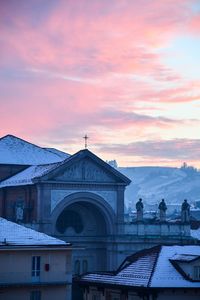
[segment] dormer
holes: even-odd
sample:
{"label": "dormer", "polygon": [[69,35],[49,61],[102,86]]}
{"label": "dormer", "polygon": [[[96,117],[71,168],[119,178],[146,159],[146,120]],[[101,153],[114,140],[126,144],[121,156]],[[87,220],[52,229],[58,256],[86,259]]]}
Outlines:
{"label": "dormer", "polygon": [[200,257],[199,255],[187,254],[175,254],[170,260],[170,261],[172,264],[181,275],[187,280],[192,281],[196,281],[200,282]]}

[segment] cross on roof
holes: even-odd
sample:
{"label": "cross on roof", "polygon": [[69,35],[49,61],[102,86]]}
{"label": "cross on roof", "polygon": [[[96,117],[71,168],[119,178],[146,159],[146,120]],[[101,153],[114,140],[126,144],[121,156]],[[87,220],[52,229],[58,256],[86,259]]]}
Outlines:
{"label": "cross on roof", "polygon": [[83,137],[85,140],[85,149],[87,149],[87,145],[88,147],[87,142],[87,141],[89,138],[87,135],[87,134]]}

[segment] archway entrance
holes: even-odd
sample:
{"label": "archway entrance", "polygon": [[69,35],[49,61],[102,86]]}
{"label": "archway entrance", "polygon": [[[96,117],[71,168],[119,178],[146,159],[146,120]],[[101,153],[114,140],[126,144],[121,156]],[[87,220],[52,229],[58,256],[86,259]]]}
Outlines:
{"label": "archway entrance", "polygon": [[115,215],[111,207],[107,204],[103,198],[98,195],[91,193],[76,193],[64,198],[62,202],[57,208],[54,227],[56,236],[72,243],[76,248],[73,255],[73,270],[74,274],[79,274],[95,270],[97,271],[108,270],[108,261],[109,251],[108,242],[109,236],[114,233]]}
{"label": "archway entrance", "polygon": [[95,237],[102,236],[106,235],[107,233],[105,218],[99,208],[93,204],[86,202],[82,200],[69,205],[62,212],[59,216],[56,222],[56,229],[60,234],[64,234],[67,236],[74,236],[74,235]]}

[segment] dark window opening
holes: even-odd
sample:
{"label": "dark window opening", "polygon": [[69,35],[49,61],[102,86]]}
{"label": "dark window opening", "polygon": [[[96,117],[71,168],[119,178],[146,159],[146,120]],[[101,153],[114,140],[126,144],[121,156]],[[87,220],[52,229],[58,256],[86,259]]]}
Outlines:
{"label": "dark window opening", "polygon": [[75,275],[79,275],[80,273],[80,262],[81,261],[77,260],[76,259],[74,267],[74,271]]}
{"label": "dark window opening", "polygon": [[41,291],[31,291],[30,296],[30,300],[41,300]]}
{"label": "dark window opening", "polygon": [[76,212],[72,210],[64,210],[60,215],[57,220],[56,224],[56,228],[58,232],[63,234],[68,227],[72,227],[75,231],[77,233],[81,233],[83,230],[83,224],[81,216]]}
{"label": "dark window opening", "polygon": [[32,277],[39,277],[40,275],[40,271],[41,257],[39,256],[33,256],[32,259]]}
{"label": "dark window opening", "polygon": [[88,271],[88,264],[87,260],[83,260],[82,265],[82,269],[83,273],[89,272]]}

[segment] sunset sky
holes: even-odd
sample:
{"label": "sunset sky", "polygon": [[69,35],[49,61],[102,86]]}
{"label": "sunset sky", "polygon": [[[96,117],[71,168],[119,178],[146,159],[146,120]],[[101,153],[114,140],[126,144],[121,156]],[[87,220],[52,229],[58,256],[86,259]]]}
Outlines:
{"label": "sunset sky", "polygon": [[0,136],[12,134],[42,146],[54,147],[72,154],[84,147],[83,135],[89,134],[89,149],[105,160],[116,159],[119,166],[142,166],[147,165],[180,166],[184,162],[200,168],[200,12],[200,1],[185,0],[55,0],[0,0]]}

